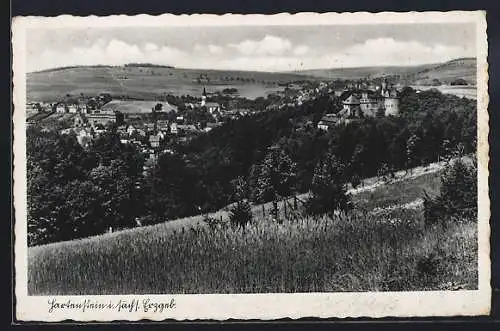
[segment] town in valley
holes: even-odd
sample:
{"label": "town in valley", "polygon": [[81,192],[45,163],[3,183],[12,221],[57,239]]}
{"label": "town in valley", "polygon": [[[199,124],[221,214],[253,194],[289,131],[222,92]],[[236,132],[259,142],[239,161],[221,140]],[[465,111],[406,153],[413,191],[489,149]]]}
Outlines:
{"label": "town in valley", "polygon": [[[221,26],[101,27],[61,29],[31,29],[27,35],[28,43],[25,105],[27,216],[27,288],[29,295],[208,294],[433,291],[477,290],[479,285],[478,256],[478,119],[480,58],[477,51],[475,23],[381,24],[368,25],[236,26],[228,29]],[[146,304],[148,311],[167,308],[152,301]]]}

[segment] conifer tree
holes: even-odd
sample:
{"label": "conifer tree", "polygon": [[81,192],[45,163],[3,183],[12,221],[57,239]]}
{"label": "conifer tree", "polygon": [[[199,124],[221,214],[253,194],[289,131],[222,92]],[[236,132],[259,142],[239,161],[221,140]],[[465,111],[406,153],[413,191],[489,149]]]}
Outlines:
{"label": "conifer tree", "polygon": [[424,216],[426,224],[431,225],[440,222],[445,225],[451,220],[460,221],[473,219],[477,219],[477,166],[474,159],[471,165],[467,164],[460,158],[451,163],[446,169],[441,178],[441,188],[440,193],[437,197],[432,197],[424,191]]}
{"label": "conifer tree", "polygon": [[336,211],[344,211],[351,208],[350,197],[347,193],[347,179],[345,175],[345,166],[337,159],[333,153],[329,152],[318,162],[314,172],[311,189],[311,196],[307,203],[307,211],[309,214],[316,215],[326,214],[331,215]]}
{"label": "conifer tree", "polygon": [[245,226],[252,221],[253,217],[251,206],[248,200],[248,182],[242,177],[240,176],[235,179],[232,182],[234,197],[237,201],[235,205],[231,208],[229,217],[230,219],[230,223],[234,226]]}

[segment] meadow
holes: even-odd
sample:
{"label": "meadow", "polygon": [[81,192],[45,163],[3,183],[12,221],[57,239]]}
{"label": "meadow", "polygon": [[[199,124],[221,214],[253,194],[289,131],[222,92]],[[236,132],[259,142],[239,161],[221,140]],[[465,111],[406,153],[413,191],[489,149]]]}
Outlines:
{"label": "meadow", "polygon": [[152,101],[125,100],[124,100],[113,100],[109,102],[102,106],[102,110],[107,111],[119,111],[125,114],[130,114],[151,113],[153,108],[159,103],[163,104],[162,105],[162,111],[165,112],[175,111],[176,107],[164,102]]}
{"label": "meadow", "polygon": [[[200,216],[78,240],[28,248],[28,291],[30,295],[129,294],[311,292],[433,290],[477,288],[477,222],[470,220],[446,226],[429,227],[424,225],[421,200],[423,190],[439,191],[439,170],[385,184],[367,182],[364,189],[351,190],[356,208],[354,212],[331,217],[287,219],[280,223],[258,213],[262,206],[254,206],[254,222],[244,228],[233,228],[223,223],[209,227]],[[227,212],[219,212],[210,216],[225,219]]]}
{"label": "meadow", "polygon": [[412,85],[411,87],[417,90],[422,90],[424,91],[430,89],[435,89],[439,90],[442,94],[450,94],[471,99],[477,99],[477,86],[447,86],[449,85],[435,86]]}
{"label": "meadow", "polygon": [[[228,88],[237,88],[239,96],[254,99],[260,96],[265,97],[270,93],[275,93],[283,89],[278,83],[307,79],[306,76],[296,74],[241,71],[184,69],[161,67],[122,67],[98,66],[96,67],[72,67],[38,72],[28,73],[27,78],[27,101],[52,101],[62,99],[66,94],[75,95],[97,95],[101,93],[109,93],[113,95],[145,100],[154,100],[165,93],[178,96],[184,95],[201,96],[204,86],[210,94]],[[197,82],[200,76],[209,77],[209,81]]]}

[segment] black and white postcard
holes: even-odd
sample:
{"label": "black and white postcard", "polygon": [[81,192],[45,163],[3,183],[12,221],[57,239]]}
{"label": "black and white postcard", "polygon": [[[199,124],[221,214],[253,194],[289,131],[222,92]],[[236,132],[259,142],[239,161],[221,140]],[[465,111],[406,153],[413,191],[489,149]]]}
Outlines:
{"label": "black and white postcard", "polygon": [[488,191],[488,106],[487,45],[485,11],[396,13],[312,13],[261,15],[179,15],[15,17],[12,24],[14,109],[15,315],[21,321],[203,320],[353,317],[476,316],[490,313],[490,209]]}

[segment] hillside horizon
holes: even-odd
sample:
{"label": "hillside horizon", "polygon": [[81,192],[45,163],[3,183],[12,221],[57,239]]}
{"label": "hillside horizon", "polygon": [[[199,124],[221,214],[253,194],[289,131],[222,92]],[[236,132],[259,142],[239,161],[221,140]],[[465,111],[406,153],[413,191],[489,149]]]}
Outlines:
{"label": "hillside horizon", "polygon": [[385,65],[360,66],[338,67],[330,67],[299,70],[280,70],[276,71],[262,70],[229,69],[199,68],[192,68],[178,67],[173,65],[155,64],[156,63],[142,62],[128,63],[120,65],[107,65],[103,64],[85,65],[64,66],[32,71],[27,72],[27,74],[48,72],[79,68],[108,68],[131,67],[167,68],[172,69],[191,70],[196,71],[200,70],[209,71],[234,72],[250,72],[286,74],[300,74],[317,71],[328,70],[364,69],[371,68],[417,68],[423,66],[436,66],[448,63],[451,63],[462,60],[476,60],[476,57],[462,57],[443,62],[433,62],[411,65],[393,65],[389,66]]}
{"label": "hillside horizon", "polygon": [[56,100],[68,94],[95,94],[105,92],[113,95],[148,100],[153,100],[164,93],[176,95],[201,95],[204,86],[215,92],[228,88],[236,88],[240,96],[252,99],[260,96],[264,97],[283,89],[283,84],[296,81],[345,80],[369,79],[388,76],[397,77],[398,82],[407,85],[435,85],[436,81],[445,86],[457,79],[463,79],[470,85],[475,85],[477,62],[475,58],[459,58],[448,62],[414,66],[361,67],[307,70],[291,72],[280,72],[176,68],[172,66],[143,63],[130,63],[118,66],[106,65],[80,66],[63,67],[34,72],[27,74],[27,100],[46,101]]}

